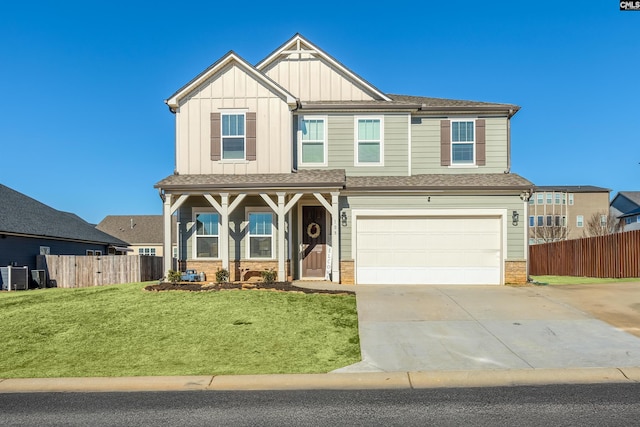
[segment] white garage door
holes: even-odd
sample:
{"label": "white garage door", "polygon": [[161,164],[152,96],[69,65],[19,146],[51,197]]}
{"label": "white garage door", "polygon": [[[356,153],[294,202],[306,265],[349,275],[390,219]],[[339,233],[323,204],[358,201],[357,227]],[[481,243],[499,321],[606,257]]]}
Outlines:
{"label": "white garage door", "polygon": [[356,244],[356,281],[360,284],[494,284],[499,285],[501,282],[502,238],[500,217],[365,217],[357,219]]}

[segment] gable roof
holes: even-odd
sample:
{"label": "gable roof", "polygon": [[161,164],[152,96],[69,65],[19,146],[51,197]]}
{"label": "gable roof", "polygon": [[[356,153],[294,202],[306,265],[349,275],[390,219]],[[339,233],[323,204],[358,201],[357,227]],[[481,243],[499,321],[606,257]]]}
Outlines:
{"label": "gable roof", "polygon": [[563,192],[580,193],[592,193],[605,192],[609,193],[611,190],[607,188],[600,187],[588,185],[571,186],[564,186],[561,185],[557,186],[534,186],[534,192],[551,191]]}
{"label": "gable roof", "polygon": [[293,53],[299,52],[302,47],[308,48],[302,52],[308,54],[312,54],[322,59],[327,62],[371,93],[375,95],[375,97],[385,101],[390,101],[390,98],[384,93],[360,76],[345,66],[336,59],[315,45],[298,33],[296,33],[293,37],[284,43],[256,65],[257,70],[262,71],[268,66],[275,61],[282,55],[287,55]]}
{"label": "gable roof", "polygon": [[[130,244],[155,244],[159,245],[163,244],[164,224],[162,215],[108,215],[95,227],[98,229]],[[172,216],[172,235],[175,235],[176,221],[175,216]]]}
{"label": "gable roof", "polygon": [[622,196],[634,203],[640,207],[640,191],[621,191],[616,195],[616,199],[618,196]]}
{"label": "gable roof", "polygon": [[126,245],[126,243],[108,234],[96,229],[95,227],[74,214],[57,210],[1,184],[0,185],[0,233],[22,235],[32,237],[37,237],[116,245]]}
{"label": "gable roof", "polygon": [[278,94],[290,105],[297,105],[297,99],[284,88],[264,74],[259,71],[233,51],[229,52],[198,75],[193,79],[170,96],[165,102],[171,108],[177,108],[180,100],[186,96],[226,66],[233,63],[257,80],[261,82],[266,86],[271,88],[274,92]]}

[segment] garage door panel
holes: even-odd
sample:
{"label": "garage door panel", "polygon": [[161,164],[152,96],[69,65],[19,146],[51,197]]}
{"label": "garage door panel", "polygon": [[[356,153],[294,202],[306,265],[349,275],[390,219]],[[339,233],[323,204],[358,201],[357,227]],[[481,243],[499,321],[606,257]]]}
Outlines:
{"label": "garage door panel", "polygon": [[443,218],[433,217],[379,217],[357,219],[356,266],[356,283],[368,284],[500,284],[502,251],[501,234],[501,220],[497,217],[480,218],[466,217]]}

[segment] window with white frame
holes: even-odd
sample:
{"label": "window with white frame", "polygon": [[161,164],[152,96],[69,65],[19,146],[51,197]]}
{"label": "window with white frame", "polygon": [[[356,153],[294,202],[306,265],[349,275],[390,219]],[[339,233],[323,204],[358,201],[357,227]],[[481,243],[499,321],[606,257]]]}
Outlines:
{"label": "window with white frame", "polygon": [[544,202],[544,193],[537,193],[536,196],[538,205],[542,205]]}
{"label": "window with white frame", "polygon": [[574,195],[575,194],[571,193],[568,195],[569,205],[573,205],[574,203]]}
{"label": "window with white frame", "polygon": [[383,123],[381,118],[365,118],[361,117],[356,119],[356,165],[383,165]]}
{"label": "window with white frame", "polygon": [[243,112],[221,113],[221,151],[223,160],[240,160],[245,159],[245,144],[246,140],[245,113]]}
{"label": "window with white frame", "polygon": [[600,223],[601,227],[606,227],[607,223],[607,215],[601,215],[600,218]]}
{"label": "window with white frame", "polygon": [[551,215],[547,215],[546,218],[546,225],[547,227],[551,227],[553,224],[553,217]]}
{"label": "window with white frame", "polygon": [[561,194],[559,193],[555,193],[555,203],[556,205],[560,205],[561,201],[560,200]]}
{"label": "window with white frame", "polygon": [[561,217],[558,215],[557,214],[554,218],[554,223],[556,227],[560,227],[561,225]]}
{"label": "window with white frame", "polygon": [[307,117],[301,117],[299,122],[300,134],[300,140],[299,147],[300,153],[299,157],[301,165],[326,165],[326,153],[327,149],[326,138],[326,119],[323,117]]}
{"label": "window with white frame", "polygon": [[535,203],[535,199],[534,197],[530,197],[528,201],[529,205],[534,205]]}
{"label": "window with white frame", "polygon": [[219,258],[219,216],[217,213],[207,212],[195,212],[194,216],[194,220],[196,228],[194,245],[195,249],[195,258]]}
{"label": "window with white frame", "polygon": [[553,202],[553,193],[546,193],[546,204],[551,205]]}
{"label": "window with white frame", "polygon": [[537,216],[537,226],[539,227],[543,227],[544,225],[544,217],[542,216]]}
{"label": "window with white frame", "polygon": [[146,247],[142,248],[139,248],[138,253],[139,251],[139,255],[151,256],[155,256],[156,254],[156,248],[153,248]]}
{"label": "window with white frame", "polygon": [[576,226],[579,227],[583,227],[584,225],[584,219],[583,215],[577,215],[576,220]]}
{"label": "window with white frame", "polygon": [[535,225],[535,217],[533,216],[529,216],[529,225],[530,227],[534,227]]}
{"label": "window with white frame", "polygon": [[249,239],[248,246],[248,258],[273,258],[273,242],[273,213],[269,212],[251,211],[248,214],[248,235]]}
{"label": "window with white frame", "polygon": [[474,151],[475,141],[474,121],[453,121],[451,124],[451,151],[451,160],[453,165],[473,165],[475,162],[475,155]]}

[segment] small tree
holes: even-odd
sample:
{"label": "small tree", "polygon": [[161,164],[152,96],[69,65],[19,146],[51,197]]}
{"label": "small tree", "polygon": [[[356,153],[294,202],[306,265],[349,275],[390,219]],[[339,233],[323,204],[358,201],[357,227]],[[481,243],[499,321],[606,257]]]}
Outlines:
{"label": "small tree", "polygon": [[584,237],[591,237],[608,235],[623,231],[624,226],[622,221],[618,220],[611,212],[600,211],[595,213],[586,221],[583,233]]}
{"label": "small tree", "polygon": [[544,243],[557,242],[555,241],[567,240],[570,230],[569,226],[556,225],[551,226],[542,226],[534,227],[530,228],[530,237],[536,239],[536,242]]}
{"label": "small tree", "polygon": [[167,278],[168,279],[170,283],[174,284],[178,283],[181,279],[181,273],[178,271],[173,270],[169,270]]}

